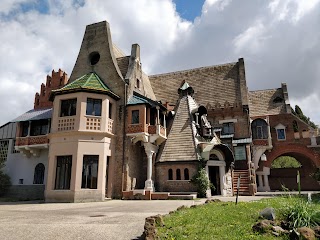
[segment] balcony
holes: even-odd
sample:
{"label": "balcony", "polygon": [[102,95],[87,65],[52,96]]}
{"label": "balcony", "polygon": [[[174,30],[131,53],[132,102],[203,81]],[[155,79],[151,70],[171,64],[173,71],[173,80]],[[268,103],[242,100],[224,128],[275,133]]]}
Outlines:
{"label": "balcony", "polygon": [[155,125],[145,124],[139,123],[141,124],[130,124],[127,128],[127,136],[133,136],[132,140],[134,144],[135,143],[139,141],[157,143],[155,144],[159,145],[164,141],[167,139],[166,134],[166,128],[160,125],[161,124]]}
{"label": "balcony", "polygon": [[38,135],[40,136],[36,136],[18,137],[16,139],[15,150],[19,151],[24,155],[27,157],[33,156],[35,157],[39,157],[41,149],[47,149],[49,145],[49,140],[47,135]]}

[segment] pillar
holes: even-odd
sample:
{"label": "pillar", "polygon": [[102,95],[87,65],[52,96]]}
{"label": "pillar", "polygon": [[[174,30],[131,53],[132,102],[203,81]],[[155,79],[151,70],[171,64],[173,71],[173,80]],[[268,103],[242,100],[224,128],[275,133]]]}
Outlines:
{"label": "pillar", "polygon": [[225,183],[224,179],[225,173],[225,166],[219,166],[219,170],[220,184],[221,195],[224,196],[226,196],[225,188],[224,187]]}
{"label": "pillar", "polygon": [[159,147],[153,144],[148,142],[149,143],[144,143],[144,146],[147,157],[147,179],[145,182],[145,190],[152,191],[154,191],[154,186],[152,178],[153,157],[153,155],[157,153]]}
{"label": "pillar", "polygon": [[266,174],[263,175],[264,179],[264,190],[266,191],[270,191],[270,188],[268,179],[268,175]]}
{"label": "pillar", "polygon": [[257,175],[258,177],[258,189],[259,191],[263,191],[263,186],[264,188],[263,184],[262,175]]}

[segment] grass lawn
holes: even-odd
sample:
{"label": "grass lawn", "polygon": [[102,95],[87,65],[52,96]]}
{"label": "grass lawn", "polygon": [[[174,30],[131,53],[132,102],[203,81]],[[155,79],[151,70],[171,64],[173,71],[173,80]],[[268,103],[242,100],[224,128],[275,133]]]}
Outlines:
{"label": "grass lawn", "polygon": [[[162,239],[178,240],[179,239],[199,239],[203,240],[208,239],[229,239],[265,239],[288,239],[286,236],[276,237],[270,234],[257,234],[252,231],[252,227],[258,219],[260,211],[267,207],[273,207],[276,211],[276,216],[277,220],[281,220],[281,209],[283,209],[297,201],[302,200],[295,197],[278,197],[252,202],[240,202],[236,206],[234,202],[216,202],[198,206],[195,208],[186,208],[175,212],[164,217],[165,226],[163,227],[158,226],[158,236]],[[320,211],[320,205],[318,200],[314,200],[313,204],[316,209]]]}

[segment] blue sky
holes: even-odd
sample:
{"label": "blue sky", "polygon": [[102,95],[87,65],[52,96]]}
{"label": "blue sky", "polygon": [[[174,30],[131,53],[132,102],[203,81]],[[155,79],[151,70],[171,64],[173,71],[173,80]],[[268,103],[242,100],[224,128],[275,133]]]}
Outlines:
{"label": "blue sky", "polygon": [[194,21],[195,18],[201,16],[201,13],[202,7],[205,1],[203,0],[174,0],[174,2],[176,5],[176,9],[180,16],[185,19],[189,21]]}
{"label": "blue sky", "polygon": [[318,28],[320,20],[320,0],[303,1],[299,0],[182,0],[66,0],[0,0],[0,125],[31,109],[33,105],[34,96],[53,68],[56,72],[60,68],[70,74],[76,60],[86,25],[106,20],[110,23],[113,42],[128,55],[133,42],[141,46],[141,57],[144,71],[149,74],[154,74],[199,67],[236,62],[241,57],[245,61],[247,85],[250,90],[279,88],[282,82],[287,82],[291,106],[298,104],[306,115],[310,117],[316,124],[320,124],[320,111],[316,111],[314,106],[320,106],[320,32]]}

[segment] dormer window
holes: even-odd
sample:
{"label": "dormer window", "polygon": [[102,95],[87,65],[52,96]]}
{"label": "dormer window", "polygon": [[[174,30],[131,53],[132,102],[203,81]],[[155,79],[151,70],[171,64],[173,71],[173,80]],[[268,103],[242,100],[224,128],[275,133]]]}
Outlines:
{"label": "dormer window", "polygon": [[87,102],[86,115],[99,116],[101,116],[101,110],[102,100],[100,99],[87,98]]}
{"label": "dormer window", "polygon": [[282,103],[284,101],[283,98],[282,98],[278,96],[275,98],[274,97],[273,103]]}
{"label": "dormer window", "polygon": [[285,126],[281,124],[279,124],[275,127],[277,135],[277,140],[282,141],[286,140]]}

